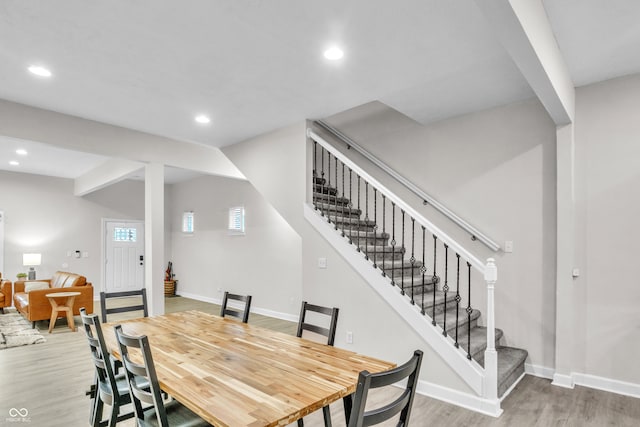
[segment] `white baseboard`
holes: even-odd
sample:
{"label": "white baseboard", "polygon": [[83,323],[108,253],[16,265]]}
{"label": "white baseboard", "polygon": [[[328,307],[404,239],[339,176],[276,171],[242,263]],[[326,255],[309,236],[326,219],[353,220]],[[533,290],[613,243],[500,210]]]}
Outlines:
{"label": "white baseboard", "polygon": [[419,380],[416,392],[422,395],[443,401],[451,404],[494,417],[499,417],[502,413],[500,400],[490,400],[471,394],[452,389],[422,380]]}
{"label": "white baseboard", "polygon": [[[257,307],[252,306],[249,312],[288,321],[294,322],[298,322],[298,316],[293,314],[278,312],[273,310]],[[206,297],[194,294],[182,292],[177,292],[177,295],[187,298],[209,303],[220,305],[223,301],[221,299]]]}
{"label": "white baseboard", "polygon": [[640,398],[640,384],[631,383],[597,376],[579,373],[572,373],[574,384],[600,390],[614,393],[637,398]]}
{"label": "white baseboard", "polygon": [[525,363],[525,373],[534,376],[548,379],[553,380],[554,375],[555,371],[554,369],[538,365],[528,364],[530,363]]}

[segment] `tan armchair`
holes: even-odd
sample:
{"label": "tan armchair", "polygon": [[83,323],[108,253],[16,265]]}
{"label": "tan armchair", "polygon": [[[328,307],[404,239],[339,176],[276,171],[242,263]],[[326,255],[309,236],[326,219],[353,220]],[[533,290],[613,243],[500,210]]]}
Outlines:
{"label": "tan armchair", "polygon": [[11,306],[12,302],[12,282],[8,280],[2,279],[2,275],[0,272],[0,313],[4,313],[4,308]]}
{"label": "tan armchair", "polygon": [[[87,282],[85,277],[78,274],[58,271],[54,274],[52,278],[47,280],[38,280],[34,282],[43,282],[42,289],[35,289],[31,290],[25,289],[30,282],[21,280],[14,282],[14,295],[13,297],[14,305],[19,312],[24,315],[26,319],[32,322],[35,328],[35,321],[51,319],[51,306],[49,301],[45,295],[50,293],[61,292],[81,292],[75,299],[73,314],[79,316],[79,309],[85,307],[88,314],[93,314],[93,288],[91,283]],[[32,287],[33,280],[29,287]]]}

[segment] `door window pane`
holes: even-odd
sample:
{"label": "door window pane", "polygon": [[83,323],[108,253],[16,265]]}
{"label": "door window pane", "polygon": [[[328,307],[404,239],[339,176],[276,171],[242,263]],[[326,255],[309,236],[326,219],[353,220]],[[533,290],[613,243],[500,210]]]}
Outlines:
{"label": "door window pane", "polygon": [[119,242],[137,242],[137,232],[136,228],[120,228],[116,227],[114,230],[114,235],[113,240]]}

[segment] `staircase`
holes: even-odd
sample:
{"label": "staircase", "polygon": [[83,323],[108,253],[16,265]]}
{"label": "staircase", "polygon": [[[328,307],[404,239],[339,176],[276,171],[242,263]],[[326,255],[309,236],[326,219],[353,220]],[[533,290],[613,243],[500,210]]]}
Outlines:
{"label": "staircase", "polygon": [[[409,304],[418,305],[426,320],[425,327],[442,326],[443,335],[451,337],[459,351],[483,367],[487,342],[487,328],[477,324],[482,315],[480,311],[465,304],[466,295],[459,290],[460,272],[466,273],[464,266],[460,270],[460,255],[452,254],[453,262],[445,258],[445,274],[451,276],[446,278],[434,273],[436,263],[423,262],[427,253],[423,227],[418,231],[422,233],[422,241],[414,237],[405,243],[405,237],[409,232],[405,230],[406,223],[405,212],[402,210],[402,232],[401,236],[395,224],[392,232],[386,225],[389,214],[386,200],[380,201],[381,195],[376,194],[372,203],[374,220],[369,217],[372,212],[368,193],[365,207],[362,199],[359,176],[357,202],[345,196],[355,193],[355,185],[350,175],[347,185],[343,166],[341,183],[338,177],[338,159],[335,157],[335,172],[331,168],[331,153],[328,158],[328,175],[325,171],[323,149],[322,170],[318,169],[313,179],[313,204],[317,212],[327,220],[327,225],[349,240],[354,250],[362,253],[364,257],[388,279],[390,284],[399,288]],[[498,397],[502,397],[524,373],[524,363],[527,356],[526,350],[503,346],[499,343],[503,335],[503,330],[495,329],[495,343],[498,369],[497,388]],[[449,272],[448,267],[456,261],[453,256],[457,256],[458,270]],[[416,242],[422,245],[420,257],[415,250]],[[335,174],[333,184],[323,177]],[[411,219],[411,232],[415,234],[415,222]],[[445,257],[450,255],[445,244]],[[467,263],[471,280],[471,265]],[[434,253],[437,239],[434,234]],[[379,225],[381,214],[385,219]]]}

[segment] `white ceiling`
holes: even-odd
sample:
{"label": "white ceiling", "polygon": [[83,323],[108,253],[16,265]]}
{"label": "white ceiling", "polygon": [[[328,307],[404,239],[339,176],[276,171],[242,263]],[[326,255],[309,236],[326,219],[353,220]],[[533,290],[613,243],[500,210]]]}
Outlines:
{"label": "white ceiling", "polygon": [[[322,118],[377,99],[422,123],[426,123],[532,97],[532,91],[494,35],[473,1],[413,0],[392,1],[370,0],[308,2],[297,0],[192,0],[188,2],[141,0],[114,0],[107,2],[88,2],[84,0],[3,0],[0,4],[0,98],[182,140],[222,147],[307,118]],[[640,71],[640,0],[544,0],[552,27],[576,85],[582,85]],[[321,54],[333,42],[345,50],[345,58],[331,64]],[[44,64],[55,73],[51,79],[36,78],[25,71],[30,64]],[[210,114],[213,123],[203,126],[193,122],[195,114]],[[2,153],[0,168],[8,170]]]}

